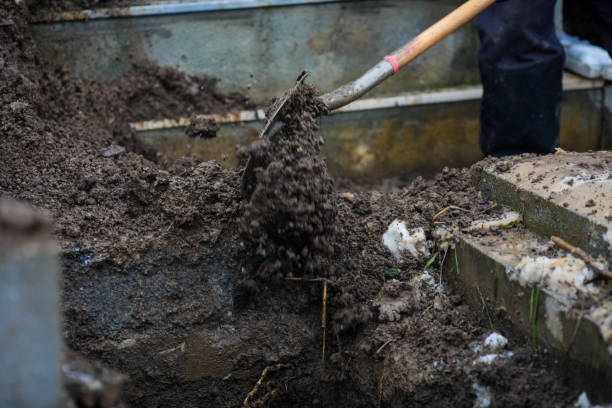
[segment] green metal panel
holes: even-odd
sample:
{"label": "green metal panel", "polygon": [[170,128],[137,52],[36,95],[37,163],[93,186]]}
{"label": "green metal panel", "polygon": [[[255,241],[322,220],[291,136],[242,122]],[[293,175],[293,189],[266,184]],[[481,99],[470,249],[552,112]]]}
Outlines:
{"label": "green metal panel", "polygon": [[[312,71],[311,80],[323,90],[330,90],[360,75],[386,55],[400,46],[456,7],[458,2],[451,0],[379,0],[375,1],[357,1],[237,10],[118,18],[33,25],[31,29],[45,60],[67,63],[79,76],[110,80],[126,72],[134,60],[147,60],[160,65],[175,66],[189,74],[204,73],[222,78],[219,88],[224,91],[250,88],[250,96],[257,100],[263,100],[281,93],[292,85],[297,75],[304,69]],[[477,83],[478,77],[476,62],[477,37],[473,24],[468,24],[421,56],[402,72],[377,88],[373,94],[386,95],[409,91]]]}
{"label": "green metal panel", "polygon": [[[478,116],[480,100],[460,102],[336,113],[322,119],[321,132],[326,141],[323,149],[331,174],[367,181],[374,181],[403,174],[431,176],[446,166],[468,166],[482,158],[478,143]],[[245,122],[240,124],[223,124],[216,139],[193,139],[186,136],[183,128],[176,128],[138,132],[141,138],[155,147],[171,160],[187,154],[196,154],[206,159],[216,160],[225,166],[236,166],[234,155],[236,144],[245,145],[256,138],[261,125],[257,122]],[[578,151],[596,150],[601,142],[601,88],[591,90],[569,91],[564,94],[561,129],[561,144],[564,149]]]}

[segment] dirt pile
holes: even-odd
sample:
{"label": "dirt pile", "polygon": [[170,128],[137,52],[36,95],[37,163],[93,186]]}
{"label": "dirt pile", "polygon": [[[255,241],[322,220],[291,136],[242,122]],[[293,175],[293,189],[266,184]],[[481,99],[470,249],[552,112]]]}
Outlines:
{"label": "dirt pile", "polygon": [[[530,405],[569,406],[581,391],[576,384],[579,374],[556,363],[548,354],[525,352],[523,339],[512,338],[504,352],[514,352],[514,357],[501,358],[490,365],[471,364],[479,357],[474,349],[492,329],[508,334],[501,310],[473,311],[438,282],[443,279],[432,268],[424,275],[425,258],[394,259],[380,238],[394,218],[423,229],[430,239],[433,215],[451,205],[462,209],[450,209],[435,222],[461,226],[498,210],[472,189],[469,170],[445,170],[432,180],[416,179],[401,188],[367,189],[347,183],[335,188],[318,153],[321,141],[316,134],[317,118],[324,110],[311,87],[302,86],[279,116],[288,126],[254,148],[253,183],[241,186],[241,169],[224,170],[214,162],[201,162],[196,158],[182,158],[166,169],[148,158],[158,158],[139,143],[127,126],[128,121],[250,106],[240,95],[218,95],[213,90],[214,81],[190,77],[162,68],[139,66],[124,81],[111,86],[73,79],[64,68],[42,66],[27,30],[27,10],[12,0],[0,0],[0,132],[5,136],[0,151],[0,192],[49,210],[56,222],[55,235],[62,247],[64,332],[68,346],[131,377],[125,386],[124,401],[130,406],[240,406],[267,367],[280,367],[263,379],[253,401],[267,397],[268,406],[352,406],[443,405],[473,406],[481,387],[488,387],[500,405]],[[269,278],[290,276],[329,277],[327,336],[325,362],[322,366],[321,283]]]}
{"label": "dirt pile", "polygon": [[319,153],[323,140],[316,132],[318,128],[318,117],[327,112],[324,103],[318,100],[315,89],[311,85],[299,84],[284,97],[271,104],[267,111],[268,117],[279,102],[284,104],[278,114],[278,120],[284,124],[281,129],[261,139],[251,148],[250,155],[251,160],[245,174],[250,185],[245,186],[246,194],[250,196],[241,221],[241,229],[249,241],[256,245],[256,253],[263,261],[257,272],[257,276],[264,278],[278,277],[327,275],[325,259],[333,255],[333,246],[336,212],[331,179],[328,175],[325,162]]}

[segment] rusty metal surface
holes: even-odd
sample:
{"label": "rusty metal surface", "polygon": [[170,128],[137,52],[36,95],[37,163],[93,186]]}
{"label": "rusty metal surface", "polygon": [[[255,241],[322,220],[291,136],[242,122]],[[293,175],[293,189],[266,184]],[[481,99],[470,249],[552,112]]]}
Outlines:
{"label": "rusty metal surface", "polygon": [[[294,83],[296,76],[304,69],[311,71],[310,81],[324,91],[330,91],[358,77],[383,58],[386,53],[404,43],[456,7],[454,0],[418,0],[407,2],[402,0],[335,2],[284,7],[274,7],[102,19],[31,25],[31,29],[44,60],[65,63],[79,76],[106,81],[116,78],[129,70],[133,61],[144,60],[156,64],[175,67],[190,74],[208,74],[220,77],[219,89],[223,91],[246,90],[254,100],[262,101],[281,94]],[[469,24],[442,41],[411,64],[409,68],[395,75],[372,91],[372,95],[392,95],[402,92],[477,84],[478,78],[476,63],[477,37],[473,24]]]}
{"label": "rusty metal surface", "polygon": [[[334,175],[372,182],[402,174],[430,176],[438,172],[445,166],[469,166],[482,157],[478,144],[478,123],[479,99],[460,102],[361,110],[341,111],[322,119],[321,133],[326,142],[323,148],[330,171]],[[138,133],[140,137],[157,148],[162,153],[171,159],[175,159],[185,154],[198,154],[207,159],[213,159],[228,167],[235,165],[234,152],[237,144],[246,144],[255,139],[261,128],[261,123],[253,121],[236,124],[222,124],[218,138],[204,140],[187,138],[182,128],[160,130]],[[601,129],[593,124],[601,123],[600,89],[566,92],[562,116],[561,145],[568,150],[584,151],[597,149],[600,143]]]}

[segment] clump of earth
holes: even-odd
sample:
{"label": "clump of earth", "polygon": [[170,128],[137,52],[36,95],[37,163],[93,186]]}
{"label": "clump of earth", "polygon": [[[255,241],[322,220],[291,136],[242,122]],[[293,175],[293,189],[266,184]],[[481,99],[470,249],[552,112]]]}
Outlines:
{"label": "clump of earth", "polygon": [[[313,87],[301,84],[278,114],[285,127],[251,147],[252,168],[224,169],[216,163],[186,156],[170,165],[153,150],[140,142],[128,125],[129,121],[217,113],[253,107],[243,93],[225,95],[215,91],[216,78],[187,75],[170,68],[141,63],[112,85],[74,78],[67,67],[43,64],[28,30],[29,12],[58,7],[54,2],[28,2],[29,9],[10,0],[0,0],[0,132],[4,135],[0,156],[0,194],[32,204],[53,217],[53,235],[61,247],[63,335],[65,344],[89,361],[74,364],[97,375],[116,399],[90,395],[66,377],[66,388],[76,406],[105,406],[156,406],[179,407],[222,406],[473,406],[488,397],[492,406],[571,406],[593,376],[550,353],[525,349],[524,339],[512,333],[504,312],[487,303],[487,313],[469,308],[463,298],[447,287],[436,263],[425,269],[427,259],[407,256],[398,259],[383,245],[382,236],[393,221],[401,218],[410,228],[421,228],[430,241],[434,214],[451,205],[465,210],[448,210],[443,222],[463,228],[476,218],[499,212],[471,186],[469,169],[446,169],[429,181],[418,177],[394,188],[365,187],[330,177],[318,150],[323,142],[317,134],[317,118],[326,112]],[[509,339],[490,363],[480,361],[484,343],[494,331]]]}

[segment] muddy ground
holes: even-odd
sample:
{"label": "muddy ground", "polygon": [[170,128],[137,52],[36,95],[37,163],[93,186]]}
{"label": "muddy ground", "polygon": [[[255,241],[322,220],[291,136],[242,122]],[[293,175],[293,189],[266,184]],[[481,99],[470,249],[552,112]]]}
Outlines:
{"label": "muddy ground", "polygon": [[[170,166],[154,151],[140,143],[126,124],[131,120],[223,112],[252,106],[243,94],[223,95],[216,92],[214,78],[186,76],[168,68],[152,67],[143,63],[112,85],[74,79],[67,67],[43,65],[27,29],[28,14],[45,1],[18,7],[13,0],[0,1],[0,133],[0,191],[4,195],[33,204],[54,216],[55,237],[62,247],[64,339],[68,347],[129,377],[123,389],[121,405],[139,407],[240,406],[252,390],[247,406],[473,406],[488,388],[494,406],[569,406],[594,378],[570,363],[545,351],[525,349],[525,339],[514,337],[501,310],[471,310],[462,298],[447,288],[434,263],[424,275],[425,258],[394,259],[380,238],[394,218],[404,219],[410,227],[422,227],[430,238],[433,214],[452,204],[468,211],[449,210],[444,221],[457,227],[500,211],[471,187],[469,170],[445,170],[431,180],[418,179],[386,184],[385,189],[367,188],[329,177],[320,150],[316,118],[325,109],[316,103],[313,87],[305,86],[292,95],[281,115],[289,127],[243,154],[243,166],[229,170],[194,157],[182,158]],[[478,346],[493,330],[510,337],[505,352],[514,354],[489,365],[478,363]],[[322,330],[324,281],[326,285],[325,343]],[[98,402],[74,397],[71,404],[94,406]],[[251,155],[252,170],[243,171]],[[253,388],[265,370],[260,387]],[[117,407],[117,401],[98,403]]]}

